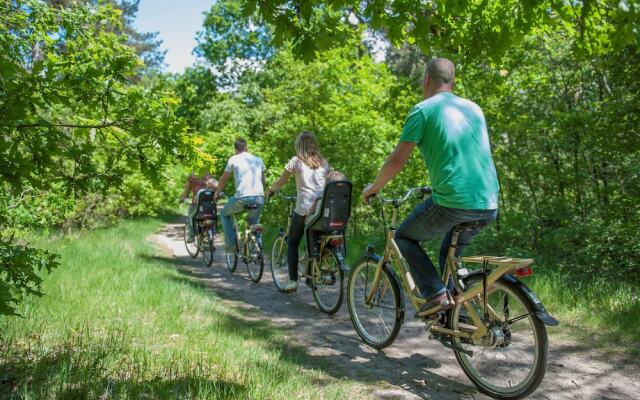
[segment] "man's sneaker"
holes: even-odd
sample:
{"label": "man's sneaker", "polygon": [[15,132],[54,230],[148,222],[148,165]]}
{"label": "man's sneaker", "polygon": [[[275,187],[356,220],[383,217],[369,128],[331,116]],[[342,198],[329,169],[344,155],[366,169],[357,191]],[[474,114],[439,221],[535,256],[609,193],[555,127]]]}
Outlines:
{"label": "man's sneaker", "polygon": [[435,313],[435,312],[448,310],[454,306],[454,301],[452,297],[448,291],[442,293],[427,299],[426,303],[422,305],[416,314],[416,318],[417,317],[423,318]]}
{"label": "man's sneaker", "polygon": [[296,281],[290,281],[285,285],[284,289],[284,293],[285,292],[289,293],[296,292],[298,287],[298,282]]}

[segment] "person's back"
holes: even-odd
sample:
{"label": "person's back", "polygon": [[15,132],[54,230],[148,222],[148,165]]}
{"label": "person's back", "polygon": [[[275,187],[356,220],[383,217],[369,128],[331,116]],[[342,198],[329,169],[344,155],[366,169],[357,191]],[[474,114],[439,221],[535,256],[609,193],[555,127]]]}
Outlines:
{"label": "person's back", "polygon": [[441,92],[415,106],[410,112],[406,126],[400,140],[416,142],[429,171],[433,190],[434,202],[440,206],[463,209],[497,209],[498,180],[494,164],[492,160],[486,123],[480,107],[471,101],[457,96],[450,92]]}
{"label": "person's back", "polygon": [[263,187],[265,166],[262,159],[248,152],[247,143],[244,139],[239,138],[234,144],[236,154],[229,158],[223,174],[220,179],[214,199],[218,199],[224,189],[229,178],[233,175],[235,183],[235,195],[230,198],[220,214],[225,237],[225,244],[228,251],[234,251],[237,245],[233,227],[232,216],[242,211],[246,208],[248,212],[247,218],[250,226],[258,223],[264,204],[264,191]]}
{"label": "person's back", "polygon": [[460,236],[455,254],[457,258],[481,228],[496,218],[499,187],[495,168],[491,155],[486,123],[481,110],[475,103],[452,94],[455,78],[455,66],[449,59],[435,58],[426,66],[423,82],[423,95],[425,100],[413,107],[407,118],[398,144],[380,170],[374,182],[363,190],[364,201],[376,193],[403,168],[415,147],[419,148],[429,172],[434,195],[416,207],[397,229],[394,238],[414,278],[418,292],[426,300],[417,313],[421,318],[451,308],[455,303],[420,243],[438,236],[442,238],[439,259],[440,267],[444,267],[451,237],[456,226],[465,222],[479,222],[473,229],[465,230]]}
{"label": "person's back", "polygon": [[235,155],[230,158],[227,165],[226,172],[232,172],[234,177],[235,187],[235,197],[240,198],[250,196],[264,196],[262,177],[264,172],[264,163],[261,158],[245,151]]}

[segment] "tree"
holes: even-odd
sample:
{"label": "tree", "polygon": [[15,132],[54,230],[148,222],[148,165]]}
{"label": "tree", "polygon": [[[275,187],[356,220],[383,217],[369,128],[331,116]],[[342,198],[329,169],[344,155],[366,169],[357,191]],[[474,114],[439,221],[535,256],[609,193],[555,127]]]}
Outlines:
{"label": "tree", "polygon": [[186,125],[174,114],[178,101],[165,79],[149,77],[143,86],[130,83],[143,65],[122,32],[122,20],[119,12],[110,6],[52,6],[35,0],[7,2],[0,4],[0,103],[0,176],[2,180],[0,187],[0,263],[0,313],[13,313],[22,295],[26,293],[38,293],[40,282],[32,278],[40,271],[50,270],[55,264],[53,255],[15,241],[18,232],[13,225],[14,211],[19,205],[35,196],[42,196],[51,188],[58,188],[60,195],[71,197],[116,186],[133,170],[139,170],[149,179],[160,179],[162,167],[177,155],[191,156],[191,146],[184,134]]}
{"label": "tree", "polygon": [[526,35],[537,30],[553,32],[558,29],[569,29],[571,34],[580,38],[576,45],[580,50],[596,54],[640,44],[640,2],[636,0],[621,1],[611,0],[597,2],[592,0],[561,2],[552,0],[530,1],[513,0],[480,2],[445,0],[403,0],[390,2],[382,0],[361,1],[351,0],[313,0],[301,2],[288,0],[249,0],[244,3],[245,14],[250,15],[257,9],[264,20],[274,27],[274,35],[293,42],[295,53],[308,59],[317,51],[336,46],[354,34],[354,27],[363,24],[375,31],[383,32],[392,44],[398,46],[405,42],[416,45],[425,53],[437,52],[460,60],[465,63],[489,58],[497,62],[507,50],[520,43]]}
{"label": "tree", "polygon": [[203,26],[203,31],[198,32],[198,45],[194,50],[195,54],[205,59],[216,71],[219,85],[228,87],[233,86],[246,70],[252,70],[273,55],[272,37],[270,27],[262,22],[258,15],[253,13],[243,14],[243,10],[240,2],[236,0],[222,0],[214,3],[211,8],[205,15]]}

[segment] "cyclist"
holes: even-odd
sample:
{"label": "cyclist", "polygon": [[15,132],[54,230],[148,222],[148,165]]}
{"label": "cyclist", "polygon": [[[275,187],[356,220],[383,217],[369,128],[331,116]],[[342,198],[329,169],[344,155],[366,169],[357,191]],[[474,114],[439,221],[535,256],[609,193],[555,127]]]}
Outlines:
{"label": "cyclist", "polygon": [[281,176],[272,186],[269,192],[269,198],[283,186],[291,175],[295,175],[297,192],[296,204],[289,229],[287,258],[290,279],[284,289],[287,292],[296,292],[298,285],[298,248],[304,233],[305,220],[314,202],[321,194],[325,186],[326,176],[329,171],[329,164],[322,156],[315,136],[310,132],[302,132],[296,137],[295,144],[296,155],[287,163]]}
{"label": "cyclist", "polygon": [[249,153],[246,140],[239,138],[234,142],[235,155],[229,158],[223,174],[220,179],[214,198],[217,202],[230,176],[233,175],[235,183],[235,194],[230,198],[220,214],[225,238],[225,245],[228,251],[232,252],[236,250],[236,237],[233,231],[233,225],[232,216],[240,212],[248,205],[257,205],[257,208],[248,210],[248,223],[252,225],[258,223],[264,204],[264,163],[261,158]]}
{"label": "cyclist", "polygon": [[[454,64],[449,59],[435,58],[426,67],[422,85],[424,100],[413,107],[407,118],[398,144],[381,168],[373,184],[368,185],[363,191],[364,200],[377,193],[402,170],[414,148],[418,146],[429,173],[433,191],[432,197],[416,207],[398,229],[395,238],[401,252],[408,264],[421,296],[427,301],[418,311],[417,316],[424,317],[439,309],[445,310],[453,306],[453,299],[438,275],[433,264],[419,243],[438,236],[444,236],[439,255],[440,268],[444,266],[453,228],[459,224],[472,221],[491,222],[496,218],[499,187],[495,167],[491,155],[486,122],[481,108],[471,101],[452,94],[455,76]],[[457,257],[481,228],[461,234],[456,252]]]}
{"label": "cyclist", "polygon": [[[180,204],[184,201],[191,192],[192,200],[190,206],[189,204],[187,223],[189,227],[187,241],[190,243],[194,241],[193,223],[193,217],[196,211],[197,193],[206,186],[206,182],[213,179],[208,171],[204,171],[201,177],[197,176],[193,171],[188,178],[182,194],[180,197]],[[213,180],[213,184],[217,186],[217,181]]]}

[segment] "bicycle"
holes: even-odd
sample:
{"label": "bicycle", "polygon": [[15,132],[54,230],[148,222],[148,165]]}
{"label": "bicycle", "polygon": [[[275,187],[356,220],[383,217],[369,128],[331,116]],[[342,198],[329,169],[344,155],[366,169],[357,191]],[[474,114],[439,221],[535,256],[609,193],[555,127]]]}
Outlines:
{"label": "bicycle", "polygon": [[[250,279],[254,282],[259,282],[262,276],[264,268],[264,260],[262,240],[263,225],[259,224],[251,224],[249,228],[244,230],[241,236],[237,219],[235,213],[233,216],[233,228],[236,239],[236,248],[234,252],[230,252],[225,248],[225,256],[226,264],[230,272],[234,272],[237,268],[238,258],[242,257],[243,261],[246,265]],[[248,204],[244,206],[244,210],[254,210],[258,208],[259,204]]]}
{"label": "bicycle", "polygon": [[[344,231],[321,232],[314,240],[315,254],[310,251],[306,239],[302,255],[299,259],[299,279],[305,278],[312,290],[313,297],[320,310],[328,314],[334,314],[339,310],[343,302],[344,294],[344,275],[349,269],[345,262],[345,249]],[[280,227],[278,236],[273,243],[271,255],[271,270],[274,284],[279,291],[284,292],[289,276],[288,272],[287,249],[288,230],[291,223],[296,196],[286,196],[280,193],[280,197],[289,203],[289,209],[287,227]],[[305,237],[307,237],[309,225],[305,226]],[[322,208],[322,203],[317,205]]]}
{"label": "bicycle", "polygon": [[[559,322],[549,315],[536,295],[517,278],[532,275],[532,259],[485,256],[454,257],[460,233],[480,226],[478,222],[462,223],[454,228],[442,277],[443,282],[454,284],[454,307],[446,312],[438,312],[423,319],[432,339],[437,339],[446,347],[454,351],[458,363],[480,392],[499,399],[519,399],[534,392],[544,377],[548,353],[546,325],[556,326]],[[426,301],[418,292],[405,260],[394,239],[397,222],[398,207],[417,191],[421,197],[431,194],[431,188],[411,188],[401,199],[387,199],[378,194],[374,195],[380,204],[386,239],[384,252],[381,256],[374,254],[372,246],[368,246],[368,253],[351,269],[347,289],[347,299],[350,317],[356,331],[363,341],[377,349],[385,348],[393,343],[403,322],[405,310],[403,288],[416,310]],[[391,222],[388,226],[384,213],[385,204],[393,207]],[[461,263],[478,264],[482,267],[471,271],[462,267]]]}
{"label": "bicycle", "polygon": [[189,224],[185,221],[183,232],[183,239],[188,253],[192,258],[196,258],[200,252],[206,265],[208,267],[212,266],[214,251],[215,253],[214,238],[217,231],[217,215],[216,204],[213,198],[213,191],[199,191],[197,205],[198,209],[196,213],[193,217],[193,241],[189,242]]}

